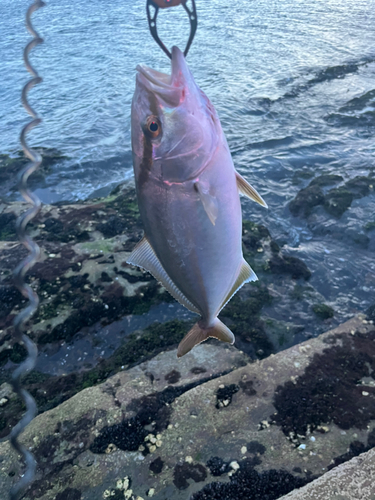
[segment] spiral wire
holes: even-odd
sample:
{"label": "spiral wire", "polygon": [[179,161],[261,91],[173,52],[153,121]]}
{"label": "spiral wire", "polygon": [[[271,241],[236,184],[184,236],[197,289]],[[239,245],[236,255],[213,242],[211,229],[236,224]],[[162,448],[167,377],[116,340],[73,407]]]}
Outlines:
{"label": "spiral wire", "polygon": [[37,310],[39,302],[38,294],[25,281],[25,275],[40,258],[40,248],[26,232],[26,226],[40,211],[41,203],[38,197],[28,189],[27,182],[29,176],[38,169],[42,161],[41,155],[29,147],[26,141],[26,135],[33,128],[42,122],[27,100],[27,94],[34,86],[43,81],[29,61],[29,54],[33,48],[42,43],[43,40],[32,26],[31,17],[34,12],[46,4],[41,0],[35,0],[28,9],[26,15],[26,26],[33,38],[25,47],[23,57],[26,68],[31,74],[33,78],[27,82],[22,91],[22,103],[26,110],[33,118],[21,131],[20,140],[25,156],[32,161],[19,173],[18,188],[25,201],[33,205],[17,219],[16,226],[19,240],[27,249],[29,253],[25,259],[14,269],[14,283],[23,296],[29,300],[29,304],[14,318],[14,333],[16,342],[22,342],[27,351],[27,358],[14,371],[12,377],[13,390],[25,403],[26,411],[22,418],[13,428],[10,434],[10,441],[15,450],[23,457],[26,467],[24,473],[16,484],[11,488],[9,496],[10,500],[17,500],[35,478],[36,462],[31,452],[22,444],[18,441],[18,437],[37,414],[37,407],[34,399],[21,385],[21,378],[35,367],[37,356],[37,345],[23,332],[25,324]]}

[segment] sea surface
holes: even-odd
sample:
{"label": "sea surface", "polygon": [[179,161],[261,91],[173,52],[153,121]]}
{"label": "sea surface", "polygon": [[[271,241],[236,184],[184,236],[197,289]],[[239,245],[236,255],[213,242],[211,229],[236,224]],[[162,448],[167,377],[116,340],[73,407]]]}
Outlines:
{"label": "sea surface", "polygon": [[[365,231],[365,225],[375,221],[375,195],[371,194],[353,202],[351,207],[338,219],[318,210],[313,221],[291,215],[287,205],[309,181],[308,176],[339,173],[346,181],[360,175],[368,176],[375,167],[375,1],[367,0],[235,0],[196,0],[199,23],[197,34],[188,56],[188,62],[197,82],[217,109],[237,168],[258,190],[270,206],[267,211],[243,199],[243,217],[265,225],[287,253],[303,259],[312,272],[311,283],[335,310],[334,325],[366,309],[375,301],[375,230]],[[144,63],[161,71],[169,72],[169,60],[152,39],[148,31],[144,0],[78,1],[49,2],[33,16],[33,23],[46,42],[32,51],[31,59],[44,81],[30,92],[30,100],[43,118],[44,123],[27,136],[31,145],[57,148],[70,158],[56,166],[37,191],[43,202],[74,201],[108,194],[119,182],[133,182],[130,137],[130,109],[137,63]],[[0,153],[12,154],[19,150],[19,132],[28,119],[20,101],[20,90],[29,77],[23,65],[22,50],[30,38],[24,26],[25,1],[3,0],[0,4],[0,56],[2,75],[0,86]],[[188,36],[188,19],[182,7],[159,12],[159,33],[167,46],[177,45],[183,48]],[[15,194],[9,192],[9,199],[15,199]]]}

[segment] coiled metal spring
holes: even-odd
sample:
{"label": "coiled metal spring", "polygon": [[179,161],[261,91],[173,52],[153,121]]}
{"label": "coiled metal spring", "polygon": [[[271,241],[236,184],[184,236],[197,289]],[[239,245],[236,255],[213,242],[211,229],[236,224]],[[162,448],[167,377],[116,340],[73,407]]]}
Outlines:
{"label": "coiled metal spring", "polygon": [[31,24],[31,15],[46,4],[40,0],[36,0],[28,9],[26,15],[26,26],[33,38],[25,47],[23,57],[26,68],[32,74],[33,78],[27,82],[22,91],[22,103],[26,110],[34,118],[22,129],[20,140],[24,153],[31,161],[19,174],[19,190],[25,201],[32,205],[27,211],[18,218],[16,224],[19,241],[28,249],[29,254],[17,267],[14,271],[14,283],[24,297],[28,299],[29,303],[16,317],[14,321],[15,341],[23,343],[27,351],[27,358],[21,365],[17,367],[12,376],[13,389],[26,405],[26,411],[23,417],[13,428],[10,434],[10,441],[15,450],[23,456],[26,466],[25,471],[21,478],[12,488],[10,492],[10,500],[17,500],[33,480],[35,476],[36,462],[30,451],[18,441],[18,436],[34,418],[37,412],[35,400],[21,385],[21,377],[34,368],[37,357],[37,347],[23,331],[25,323],[37,310],[39,302],[38,296],[31,286],[25,283],[25,275],[40,258],[40,248],[26,232],[26,226],[40,211],[41,203],[38,197],[28,189],[27,184],[28,177],[39,167],[42,161],[41,155],[29,147],[26,141],[26,136],[29,131],[40,123],[41,119],[27,101],[27,95],[29,90],[42,81],[37,72],[30,63],[28,58],[31,50],[43,41]]}

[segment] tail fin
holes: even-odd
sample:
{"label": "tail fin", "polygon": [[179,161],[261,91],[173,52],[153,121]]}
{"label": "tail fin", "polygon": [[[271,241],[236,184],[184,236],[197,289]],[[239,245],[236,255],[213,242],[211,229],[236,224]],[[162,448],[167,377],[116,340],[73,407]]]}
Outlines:
{"label": "tail fin", "polygon": [[235,338],[233,334],[229,328],[217,318],[215,318],[213,327],[205,327],[202,325],[202,321],[197,322],[187,334],[180,343],[178,347],[177,356],[180,357],[187,353],[196,345],[206,340],[210,337],[214,337],[226,343],[234,344]]}

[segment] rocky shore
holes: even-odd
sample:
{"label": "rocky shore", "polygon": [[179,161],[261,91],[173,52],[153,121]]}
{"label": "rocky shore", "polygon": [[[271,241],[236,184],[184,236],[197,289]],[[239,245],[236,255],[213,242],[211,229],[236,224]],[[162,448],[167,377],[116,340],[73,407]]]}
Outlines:
{"label": "rocky shore", "polygon": [[[310,493],[317,478],[375,446],[375,332],[373,324],[362,316],[354,319],[320,336],[260,361],[253,361],[234,347],[221,344],[202,344],[189,355],[177,361],[176,350],[161,352],[153,358],[130,369],[121,371],[101,384],[85,389],[58,406],[39,415],[25,431],[22,439],[33,452],[38,462],[37,478],[25,496],[25,500],[75,500],[115,498],[165,500],[169,498],[199,500],[277,499],[294,490],[300,499],[296,489],[308,484]],[[0,443],[1,477],[0,493],[3,498],[20,470],[16,455],[7,441]],[[366,481],[368,496],[338,496],[343,499],[375,498],[374,483]],[[340,482],[335,491],[340,495]],[[355,467],[360,468],[363,458]]]}
{"label": "rocky shore", "polygon": [[[309,483],[329,470],[375,446],[375,383],[372,374],[375,367],[374,310],[328,332],[335,312],[309,283],[311,272],[303,261],[288,254],[263,225],[243,221],[243,252],[260,280],[244,286],[222,311],[221,318],[237,336],[235,346],[227,346],[210,340],[178,362],[175,348],[192,324],[193,315],[177,309],[175,301],[150,275],[124,263],[143,233],[134,190],[120,185],[109,197],[72,204],[45,205],[28,229],[42,249],[42,259],[30,272],[27,278],[40,297],[40,308],[28,325],[28,332],[40,349],[38,368],[24,379],[24,385],[37,400],[39,415],[23,434],[23,440],[33,449],[39,465],[37,479],[24,498],[48,500],[120,499],[185,499],[200,500],[275,499]],[[23,404],[13,395],[8,382],[13,366],[24,358],[24,347],[12,341],[12,321],[25,302],[12,283],[12,271],[27,252],[17,241],[14,224],[18,215],[27,208],[24,203],[0,201],[0,426],[1,498],[21,471],[5,437],[24,412]],[[3,154],[0,173],[6,182],[14,165]],[[291,208],[297,215],[310,216],[297,197]],[[98,347],[101,355],[86,355]],[[130,322],[141,326],[128,329]]]}

